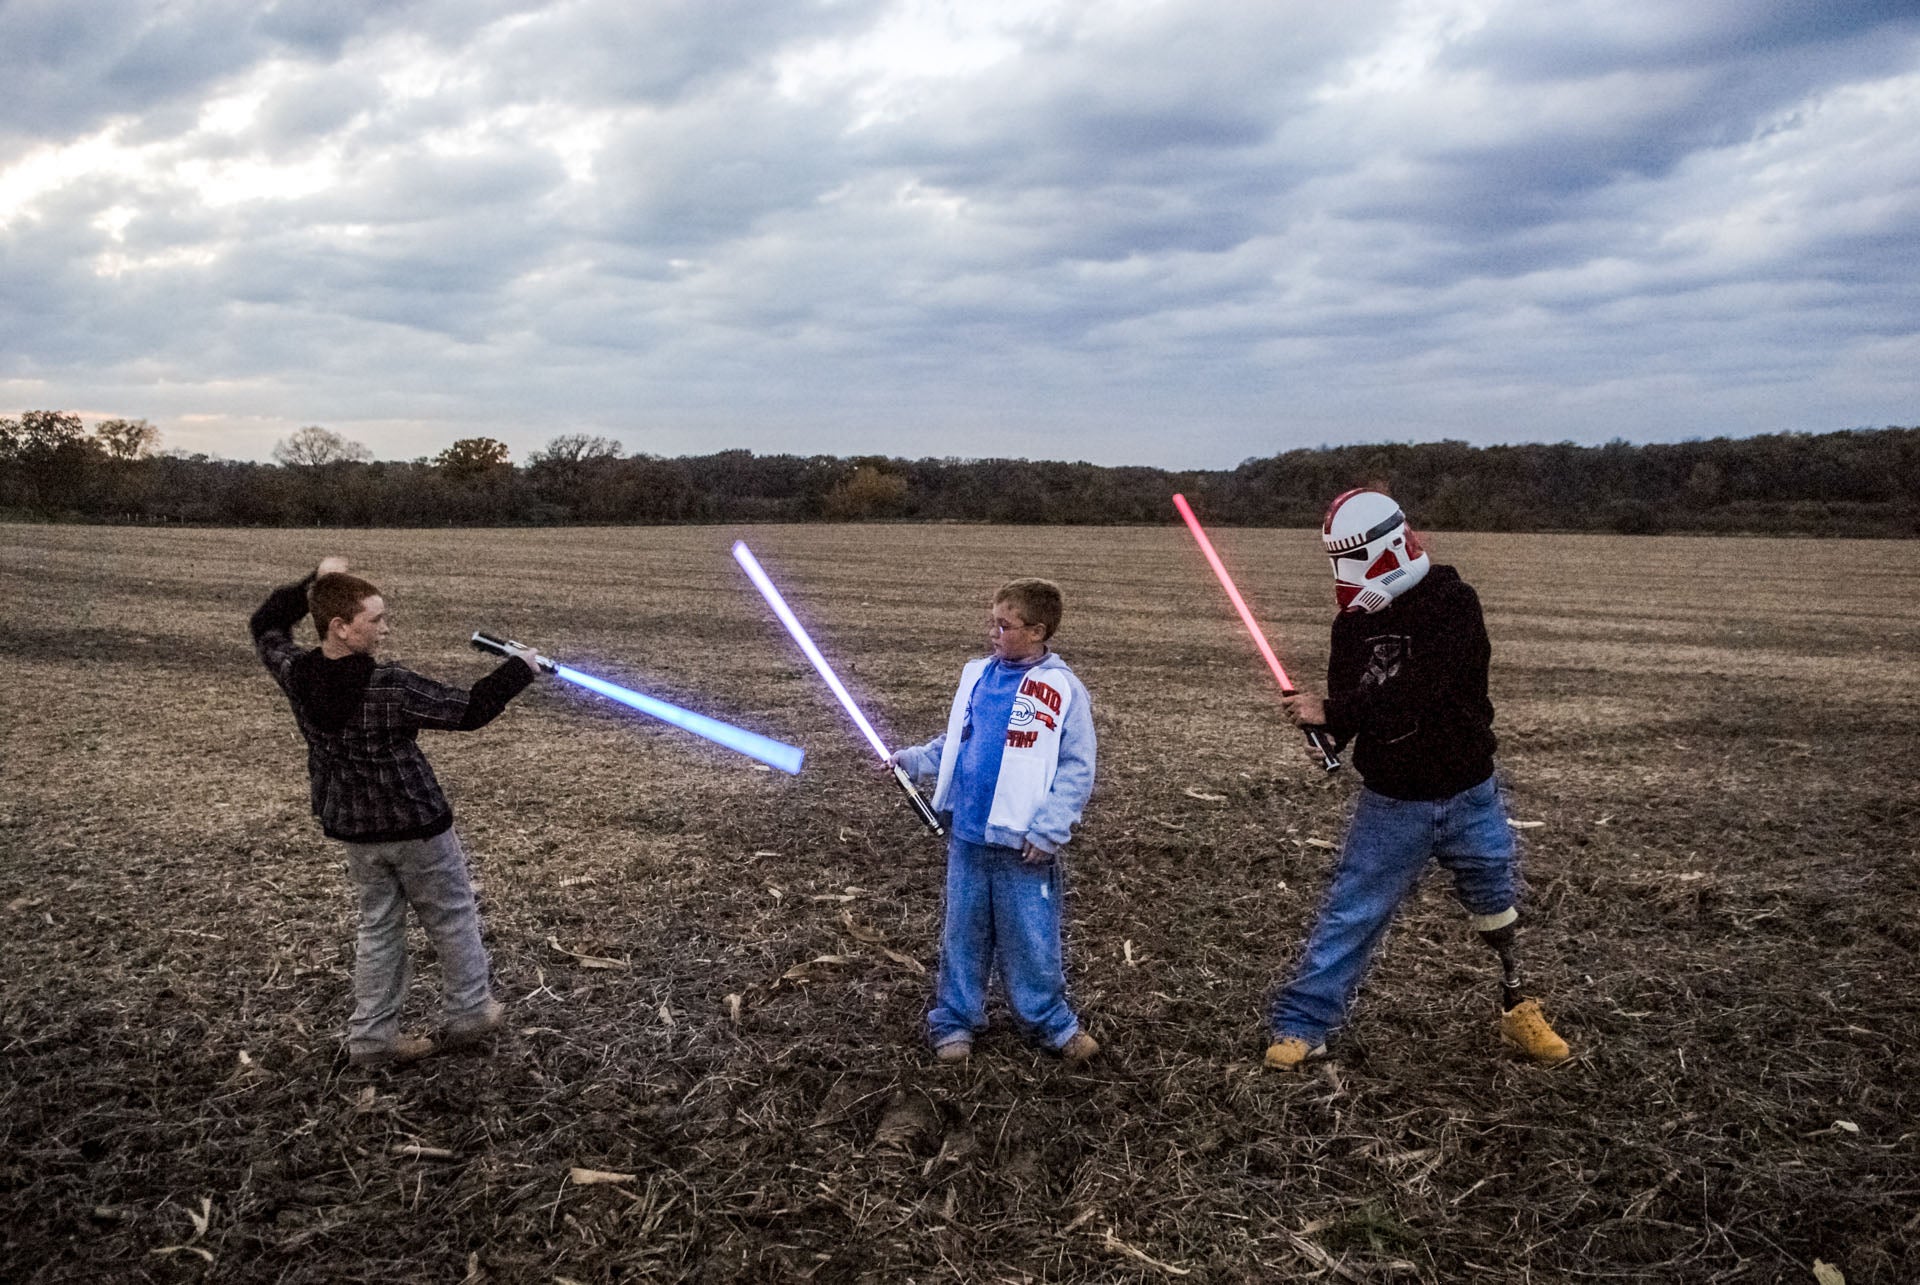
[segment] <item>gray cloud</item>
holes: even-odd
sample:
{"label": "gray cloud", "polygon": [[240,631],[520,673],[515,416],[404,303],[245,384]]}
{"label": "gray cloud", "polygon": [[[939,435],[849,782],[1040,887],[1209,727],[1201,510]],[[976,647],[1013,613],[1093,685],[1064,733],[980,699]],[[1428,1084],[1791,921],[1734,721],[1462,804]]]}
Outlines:
{"label": "gray cloud", "polygon": [[815,0],[709,0],[699,4],[645,4],[581,3],[557,6],[551,19],[486,47],[487,75],[495,90],[519,98],[553,98],[576,103],[660,104],[678,101],[731,76],[754,73],[768,57],[791,44],[829,39],[865,25],[883,6],[864,0],[857,3],[825,3]]}
{"label": "gray cloud", "polygon": [[1649,0],[1588,0],[1545,7],[1509,0],[1497,9],[1497,18],[1457,46],[1451,59],[1461,66],[1492,70],[1505,79],[1551,83],[1592,78],[1618,72],[1642,74],[1677,68],[1732,68],[1759,65],[1778,75],[1781,57],[1795,58],[1833,46],[1846,46],[1843,67],[1866,73],[1895,69],[1899,59],[1878,60],[1873,42],[1920,30],[1920,16],[1903,0],[1834,0],[1818,5],[1753,5],[1740,0],[1704,0],[1683,6]]}
{"label": "gray cloud", "polygon": [[326,3],[276,4],[264,10],[246,0],[197,0],[161,5],[133,0],[99,0],[79,5],[60,0],[14,0],[0,8],[0,82],[8,85],[0,133],[15,146],[43,137],[85,133],[117,116],[155,114],[174,125],[190,117],[200,95],[276,51],[306,57],[336,57],[345,39],[385,5]]}
{"label": "gray cloud", "polygon": [[639,449],[1026,455],[1218,465],[1304,442],[1443,436],[1476,440],[1654,438],[1915,421],[1920,305],[1908,268],[1920,244],[1920,23],[1905,4],[1402,5],[1056,4],[1007,16],[882,0],[633,6],[616,0],[63,4],[19,0],[0,9],[0,296],[0,404],[153,418],[177,445],[255,458],[296,425],[321,421],[401,458],[483,431],[526,451],[561,431],[612,432]]}

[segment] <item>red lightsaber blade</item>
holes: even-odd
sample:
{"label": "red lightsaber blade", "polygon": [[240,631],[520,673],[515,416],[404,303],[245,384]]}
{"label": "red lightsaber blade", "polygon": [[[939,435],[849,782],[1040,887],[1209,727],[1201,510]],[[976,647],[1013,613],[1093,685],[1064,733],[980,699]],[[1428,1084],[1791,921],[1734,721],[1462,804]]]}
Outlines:
{"label": "red lightsaber blade", "polygon": [[[1184,495],[1174,494],[1173,503],[1201,550],[1258,649],[1277,681],[1283,696],[1294,695],[1295,689],[1279,659],[1262,631]],[[1305,737],[1320,756],[1325,770],[1331,772],[1341,767],[1341,760],[1334,754],[1330,740],[1320,731],[1306,730]]]}

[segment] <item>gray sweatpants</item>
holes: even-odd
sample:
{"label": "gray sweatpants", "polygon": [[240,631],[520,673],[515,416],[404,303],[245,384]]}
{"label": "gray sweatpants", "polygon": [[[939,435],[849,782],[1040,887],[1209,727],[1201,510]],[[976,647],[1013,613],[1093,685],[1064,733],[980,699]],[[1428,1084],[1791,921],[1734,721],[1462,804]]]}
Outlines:
{"label": "gray sweatpants", "polygon": [[406,944],[406,909],[411,905],[433,944],[441,968],[444,1013],[449,1022],[478,1013],[490,998],[488,957],[481,942],[479,917],[464,853],[452,829],[430,839],[367,844],[343,844],[358,900],[359,919],[354,971],[355,1008],[349,1026],[349,1051],[360,1052],[387,1047],[399,1034],[399,1012],[412,974]]}

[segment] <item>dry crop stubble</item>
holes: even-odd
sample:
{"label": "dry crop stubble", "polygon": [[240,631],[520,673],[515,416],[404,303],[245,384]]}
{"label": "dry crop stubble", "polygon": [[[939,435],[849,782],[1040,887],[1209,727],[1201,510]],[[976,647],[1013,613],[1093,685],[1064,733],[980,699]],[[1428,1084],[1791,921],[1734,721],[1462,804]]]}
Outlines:
{"label": "dry crop stubble", "polygon": [[[516,531],[207,531],[0,527],[0,1215],[7,1277],[30,1280],[751,1279],[1383,1280],[1796,1280],[1818,1256],[1860,1281],[1895,1280],[1920,1254],[1915,1094],[1902,1057],[1918,1038],[1914,755],[1920,544],[1453,535],[1435,544],[1481,590],[1495,644],[1494,694],[1532,890],[1526,961],[1579,1058],[1551,1072],[1513,1063],[1493,1043],[1489,964],[1434,879],[1395,926],[1332,1065],[1295,1080],[1257,1073],[1262,994],[1290,965],[1328,875],[1353,782],[1319,777],[1277,715],[1270,680],[1181,530],[857,526]],[[462,640],[475,626],[519,636],[583,667],[808,747],[808,770],[794,781],[565,687],[541,685],[481,734],[429,738],[481,878],[491,949],[514,1025],[492,1057],[445,1057],[394,1075],[349,1072],[339,1051],[351,953],[350,905],[337,860],[306,815],[302,752],[282,700],[247,648],[244,620],[266,589],[341,551],[389,592],[399,658],[455,682],[486,670]],[[1072,848],[1069,947],[1075,992],[1109,1051],[1085,1071],[1063,1072],[997,1025],[965,1071],[937,1070],[917,1041],[939,917],[940,852],[866,766],[866,750],[725,553],[744,535],[894,745],[939,731],[959,663],[983,650],[986,597],[1013,574],[1051,575],[1069,595],[1061,648],[1093,691],[1102,759],[1088,826]],[[1213,536],[1297,678],[1322,670],[1330,593],[1312,533],[1220,530]],[[429,964],[409,1015],[431,1021]]]}

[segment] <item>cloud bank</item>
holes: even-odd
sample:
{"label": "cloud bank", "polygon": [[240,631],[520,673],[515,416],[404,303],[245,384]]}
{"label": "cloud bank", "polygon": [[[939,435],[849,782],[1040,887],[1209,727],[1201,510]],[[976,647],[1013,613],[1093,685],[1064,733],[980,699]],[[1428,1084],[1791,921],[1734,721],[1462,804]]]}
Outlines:
{"label": "cloud bank", "polygon": [[1299,4],[713,0],[703,3],[241,0],[12,0],[0,16],[0,406],[152,418],[175,447],[257,459],[295,426],[318,422],[401,459],[484,433],[525,452],[562,432],[597,432],[659,454],[715,450],[1035,457],[1212,467],[1305,444],[1374,440],[1644,440],[1916,422],[1920,414],[1920,17],[1905,3],[1754,6],[1726,0]]}

